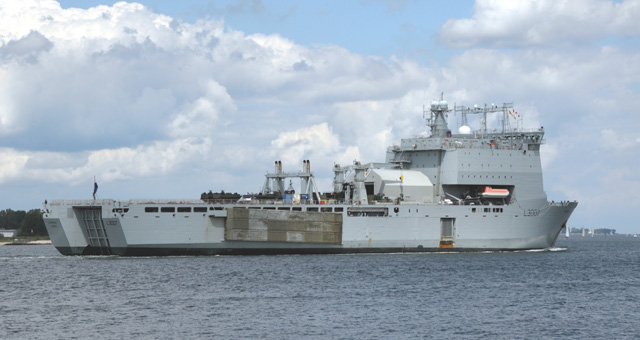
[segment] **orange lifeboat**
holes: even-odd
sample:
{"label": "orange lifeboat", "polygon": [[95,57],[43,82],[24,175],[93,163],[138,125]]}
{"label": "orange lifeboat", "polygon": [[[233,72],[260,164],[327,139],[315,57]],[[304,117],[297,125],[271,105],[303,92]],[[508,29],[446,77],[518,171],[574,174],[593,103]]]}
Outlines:
{"label": "orange lifeboat", "polygon": [[489,186],[484,186],[484,191],[480,193],[481,196],[485,198],[506,198],[509,194],[509,190],[507,189],[495,189]]}

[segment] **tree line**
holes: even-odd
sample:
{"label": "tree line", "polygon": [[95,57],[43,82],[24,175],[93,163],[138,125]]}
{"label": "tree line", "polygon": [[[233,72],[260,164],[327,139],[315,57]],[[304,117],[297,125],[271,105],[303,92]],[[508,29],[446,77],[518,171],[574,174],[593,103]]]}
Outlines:
{"label": "tree line", "polygon": [[28,211],[7,209],[5,210],[0,210],[0,229],[9,229],[18,230],[16,236],[48,236],[48,234],[43,219],[41,210],[37,209],[33,209]]}

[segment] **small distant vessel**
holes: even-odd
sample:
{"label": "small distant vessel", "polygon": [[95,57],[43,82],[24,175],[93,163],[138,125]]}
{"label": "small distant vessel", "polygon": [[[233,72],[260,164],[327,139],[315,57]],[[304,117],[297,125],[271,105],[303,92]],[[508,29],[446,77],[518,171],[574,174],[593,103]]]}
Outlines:
{"label": "small distant vessel", "polygon": [[584,227],[582,229],[582,234],[581,239],[584,239],[586,231]]}

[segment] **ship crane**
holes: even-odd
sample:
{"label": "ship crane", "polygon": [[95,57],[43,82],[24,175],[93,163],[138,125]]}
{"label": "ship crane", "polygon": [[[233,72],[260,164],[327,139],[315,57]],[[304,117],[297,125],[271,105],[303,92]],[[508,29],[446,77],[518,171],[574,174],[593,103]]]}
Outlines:
{"label": "ship crane", "polygon": [[315,200],[319,202],[320,198],[314,178],[313,174],[310,170],[310,160],[303,160],[303,168],[301,172],[293,173],[282,172],[282,161],[275,161],[275,172],[265,174],[265,181],[261,193],[265,195],[275,192],[280,192],[284,196],[285,191],[284,186],[285,180],[288,178],[301,178],[301,194],[305,194],[309,198],[315,198]]}
{"label": "ship crane", "polygon": [[[372,169],[389,168],[397,168],[397,164],[387,163],[371,163],[363,164],[355,159],[353,165],[343,166],[336,164],[334,166],[334,193],[338,193],[342,192],[345,184],[349,184],[344,192],[345,197],[344,198],[346,202],[351,198],[351,187],[353,187],[353,202],[365,205],[369,204],[364,181]],[[347,173],[354,173],[350,181],[347,180]]]}
{"label": "ship crane", "polygon": [[[349,184],[353,184],[353,198],[354,202],[358,202],[361,204],[368,204],[368,201],[364,181],[372,164],[367,165],[363,165],[358,161],[354,161],[354,165],[345,166],[341,166],[337,164],[334,165],[334,171],[335,175],[334,180],[334,192],[340,192],[342,188],[343,183],[346,183],[346,173],[350,171],[354,171],[353,182]],[[348,201],[351,195],[350,190],[350,186],[347,186],[345,193],[345,201]]]}

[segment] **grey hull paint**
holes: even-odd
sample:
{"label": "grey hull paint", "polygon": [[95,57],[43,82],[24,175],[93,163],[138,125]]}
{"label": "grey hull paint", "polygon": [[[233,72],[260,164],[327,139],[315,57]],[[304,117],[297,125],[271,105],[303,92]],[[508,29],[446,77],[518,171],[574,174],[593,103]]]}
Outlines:
{"label": "grey hull paint", "polygon": [[[224,212],[216,212],[219,216],[193,213],[183,217],[143,215],[145,206],[129,206],[134,216],[103,217],[106,233],[110,242],[108,247],[91,246],[78,218],[74,213],[86,207],[80,205],[59,207],[59,211],[66,212],[66,217],[54,212],[45,221],[54,245],[64,255],[170,256],[225,255],[335,254],[364,253],[415,253],[422,252],[511,251],[530,249],[542,249],[552,247],[576,204],[570,203],[561,206],[547,205],[536,216],[504,215],[473,215],[471,206],[408,205],[402,207],[398,216],[376,217],[344,217],[342,244],[334,245],[292,242],[224,241]],[[440,239],[439,220],[444,216],[458,220],[455,240],[450,248],[439,248]],[[109,212],[116,203],[109,200],[109,204],[92,205],[91,208]],[[183,237],[187,243],[168,243],[172,237]],[[422,210],[421,216],[404,215],[416,210]],[[506,210],[522,211],[513,207],[502,207]],[[174,229],[180,231],[174,235],[169,232]],[[137,208],[141,213],[135,216]],[[218,237],[217,242],[209,240]]]}

